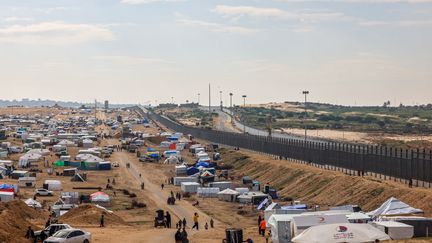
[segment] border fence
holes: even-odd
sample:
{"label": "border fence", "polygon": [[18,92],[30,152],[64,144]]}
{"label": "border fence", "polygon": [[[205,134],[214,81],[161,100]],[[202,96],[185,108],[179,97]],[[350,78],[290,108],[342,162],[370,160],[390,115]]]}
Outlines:
{"label": "border fence", "polygon": [[380,177],[403,180],[411,185],[414,183],[417,186],[431,187],[432,179],[431,173],[432,171],[432,151],[428,150],[412,150],[388,147],[368,145],[356,145],[333,142],[316,142],[297,139],[290,139],[251,135],[225,132],[207,129],[195,128],[182,125],[160,115],[152,113],[148,116],[172,130],[185,134],[189,134],[194,137],[221,144],[260,152],[277,156],[281,159],[290,159],[297,160],[316,165],[319,167],[333,169],[344,169],[352,171],[358,175],[363,175],[368,174]]}

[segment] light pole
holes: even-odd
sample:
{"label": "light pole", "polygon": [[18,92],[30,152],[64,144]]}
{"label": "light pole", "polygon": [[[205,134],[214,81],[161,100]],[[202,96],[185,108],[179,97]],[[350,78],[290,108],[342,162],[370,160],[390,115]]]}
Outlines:
{"label": "light pole", "polygon": [[229,93],[230,97],[230,107],[232,110],[232,99],[233,93]]}
{"label": "light pole", "polygon": [[306,122],[307,112],[307,96],[309,93],[309,91],[303,91],[302,93],[304,94],[305,98],[304,108],[305,110],[304,119],[303,119],[305,131],[305,141],[307,141],[307,126]]}
{"label": "light pole", "polygon": [[220,104],[221,112],[223,110],[223,106],[222,95],[222,91],[219,91],[220,95]]}
{"label": "light pole", "polygon": [[200,103],[200,93],[198,93],[198,107]]}
{"label": "light pole", "polygon": [[[246,95],[242,95],[242,97],[244,101],[244,110],[246,106],[246,98],[247,96]],[[245,119],[244,121],[243,119],[243,123],[244,127],[243,125],[244,129],[243,128],[244,132],[245,134],[246,132]],[[244,113],[242,114],[245,114],[245,110]]]}

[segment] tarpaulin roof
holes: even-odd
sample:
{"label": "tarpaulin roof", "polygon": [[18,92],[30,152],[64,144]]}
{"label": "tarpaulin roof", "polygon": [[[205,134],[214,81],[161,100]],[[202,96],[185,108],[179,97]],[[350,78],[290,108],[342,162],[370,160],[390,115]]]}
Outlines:
{"label": "tarpaulin roof", "polygon": [[409,215],[423,213],[423,210],[418,209],[414,208],[407,204],[397,199],[398,198],[391,197],[378,208],[375,210],[368,213],[368,215],[372,216],[374,218],[381,216],[390,216],[405,215]]}
{"label": "tarpaulin roof", "polygon": [[110,201],[110,196],[103,192],[96,192],[90,195],[91,201],[100,201],[105,202]]}

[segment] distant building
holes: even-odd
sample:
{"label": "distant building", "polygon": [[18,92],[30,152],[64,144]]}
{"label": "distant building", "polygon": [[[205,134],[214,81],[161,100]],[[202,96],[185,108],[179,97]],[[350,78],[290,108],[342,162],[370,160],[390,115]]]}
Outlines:
{"label": "distant building", "polygon": [[159,104],[158,108],[175,108],[179,106],[176,104],[171,103],[168,103],[164,104]]}
{"label": "distant building", "polygon": [[199,106],[199,104],[197,103],[192,103],[194,102],[190,103],[180,104],[180,107],[185,108],[198,108]]}
{"label": "distant building", "polygon": [[109,108],[109,101],[107,100],[105,100],[104,104],[105,110],[108,110]]}

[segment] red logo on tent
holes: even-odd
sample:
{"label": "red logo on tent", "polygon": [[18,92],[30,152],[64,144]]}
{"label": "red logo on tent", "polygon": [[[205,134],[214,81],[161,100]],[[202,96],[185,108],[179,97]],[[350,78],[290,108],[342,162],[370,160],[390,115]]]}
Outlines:
{"label": "red logo on tent", "polygon": [[336,230],[338,231],[336,232],[345,232],[349,229],[345,226],[338,226]]}

